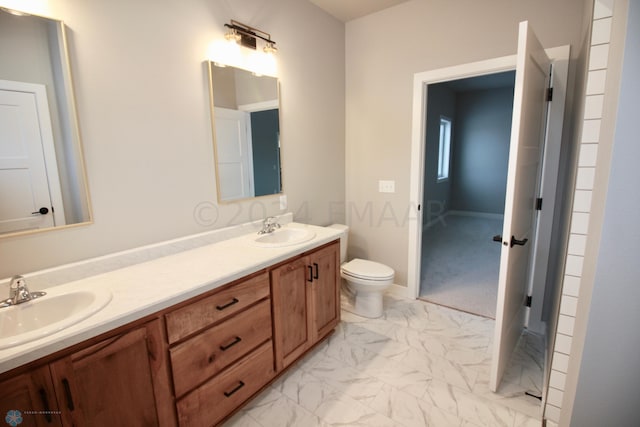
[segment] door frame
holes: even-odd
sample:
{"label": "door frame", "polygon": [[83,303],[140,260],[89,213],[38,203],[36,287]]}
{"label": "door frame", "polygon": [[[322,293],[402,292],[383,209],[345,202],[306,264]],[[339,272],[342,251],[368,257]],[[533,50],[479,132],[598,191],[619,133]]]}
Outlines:
{"label": "door frame", "polygon": [[[415,73],[413,84],[413,104],[409,204],[416,212],[415,219],[409,222],[407,286],[406,296],[413,299],[418,298],[420,286],[420,264],[422,237],[422,225],[424,188],[423,187],[424,173],[427,96],[427,86],[431,84],[516,70],[516,54],[423,72]],[[538,216],[537,232],[534,244],[535,267],[530,278],[529,293],[533,298],[527,321],[527,327],[535,332],[544,333],[544,324],[540,319],[542,311],[548,257],[541,256],[545,251],[548,253],[553,222],[565,104],[570,45],[545,49],[553,64],[554,70],[553,84],[554,90],[554,100],[551,104],[544,151],[541,191],[544,200],[542,214]]]}

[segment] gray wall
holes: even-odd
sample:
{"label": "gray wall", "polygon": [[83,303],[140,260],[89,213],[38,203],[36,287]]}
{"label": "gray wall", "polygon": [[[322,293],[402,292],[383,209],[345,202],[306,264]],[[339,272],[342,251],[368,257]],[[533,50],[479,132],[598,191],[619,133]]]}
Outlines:
{"label": "gray wall", "polygon": [[427,95],[427,107],[425,159],[424,178],[423,225],[436,219],[449,210],[450,204],[451,179],[440,182],[437,181],[437,173],[439,153],[439,141],[440,117],[444,115],[456,123],[455,98],[455,93],[448,88],[446,83],[442,83],[429,85]]}
{"label": "gray wall", "polygon": [[[592,2],[581,0],[523,2],[435,1],[411,0],[385,10],[348,22],[346,28],[346,193],[351,255],[381,261],[395,269],[397,285],[406,285],[407,279],[409,240],[409,224],[416,219],[416,210],[409,203],[412,128],[413,78],[416,73],[514,54],[517,47],[518,22],[528,20],[539,36],[544,47],[567,45],[580,46],[584,35],[584,16],[592,12]],[[573,95],[579,94],[574,86],[577,59],[586,52],[572,49],[563,143],[570,145],[574,143],[571,124],[575,113]],[[396,180],[396,194],[378,193],[378,182],[381,178]],[[402,31],[380,31],[395,26]],[[456,37],[442,36],[455,33]]]}
{"label": "gray wall", "polygon": [[463,211],[502,214],[504,210],[513,100],[513,88],[501,88],[460,92],[456,97],[457,119],[454,124],[452,167],[452,188],[451,209]]}
{"label": "gray wall", "polygon": [[598,258],[585,342],[571,421],[571,426],[584,427],[609,425],[619,427],[636,426],[640,417],[640,406],[637,399],[640,394],[640,335],[636,327],[640,324],[640,299],[638,251],[640,236],[637,214],[640,210],[640,195],[637,186],[640,181],[640,170],[637,165],[640,153],[637,135],[637,101],[640,97],[640,84],[637,77],[640,73],[640,6],[637,1],[629,1],[628,25],[615,138],[612,152],[611,165],[600,248]]}
{"label": "gray wall", "polygon": [[281,123],[283,188],[288,200],[288,208],[297,220],[317,224],[344,221],[345,179],[345,64],[344,25],[308,1],[292,0],[191,0],[180,2],[141,0],[86,1],[82,0],[43,2],[48,8],[40,13],[64,20],[69,27],[70,50],[94,219],[92,225],[0,240],[0,278],[253,220],[280,213],[278,196],[224,204],[217,203],[207,75],[203,63],[213,42],[224,41],[224,24],[234,19],[269,32],[278,45],[277,62],[281,93]]}

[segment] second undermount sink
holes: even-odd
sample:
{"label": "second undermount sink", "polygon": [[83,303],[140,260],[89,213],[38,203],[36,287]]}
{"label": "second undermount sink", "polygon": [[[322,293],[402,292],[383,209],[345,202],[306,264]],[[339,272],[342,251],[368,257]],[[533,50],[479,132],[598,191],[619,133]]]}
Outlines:
{"label": "second undermount sink", "polygon": [[84,290],[60,291],[55,288],[49,288],[45,296],[26,302],[12,306],[0,308],[0,349],[8,348],[44,337],[73,325],[91,316],[106,306],[112,298],[111,292],[104,290]]}
{"label": "second undermount sink", "polygon": [[309,229],[303,228],[297,228],[284,226],[270,233],[260,235],[254,239],[254,243],[258,246],[265,247],[283,247],[307,242],[315,237],[315,232]]}

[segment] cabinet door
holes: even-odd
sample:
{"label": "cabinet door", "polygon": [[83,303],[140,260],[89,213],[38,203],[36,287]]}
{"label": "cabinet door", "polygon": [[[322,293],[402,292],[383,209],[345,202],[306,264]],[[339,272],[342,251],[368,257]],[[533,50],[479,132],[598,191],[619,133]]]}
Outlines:
{"label": "cabinet door", "polygon": [[166,363],[166,349],[162,343],[162,324],[158,319],[141,327],[105,340],[51,364],[52,375],[64,423],[68,425],[112,426],[116,425],[139,426],[176,425],[168,375],[168,367]]}
{"label": "cabinet door", "polygon": [[312,272],[306,262],[306,258],[298,258],[271,271],[275,356],[276,371],[279,371],[294,361],[308,349],[311,338],[311,329],[309,319]]}
{"label": "cabinet door", "polygon": [[339,302],[340,278],[338,269],[339,263],[339,245],[333,243],[333,245],[323,248],[309,255],[309,264],[313,267],[312,298],[313,304],[312,317],[313,339],[315,341],[323,337],[336,327],[340,319],[340,307]]}
{"label": "cabinet door", "polygon": [[29,426],[61,426],[61,420],[57,406],[55,394],[48,365],[23,373],[0,382],[0,414],[9,425],[11,420],[16,423],[12,425]]}

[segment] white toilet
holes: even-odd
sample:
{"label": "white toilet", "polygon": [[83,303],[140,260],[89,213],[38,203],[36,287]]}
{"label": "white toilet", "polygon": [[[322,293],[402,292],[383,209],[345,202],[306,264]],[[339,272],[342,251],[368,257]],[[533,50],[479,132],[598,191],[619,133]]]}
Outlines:
{"label": "white toilet", "polygon": [[347,291],[356,301],[352,304],[348,304],[344,306],[345,309],[363,317],[374,318],[380,317],[383,312],[383,293],[393,284],[394,276],[394,270],[383,264],[371,261],[356,258],[346,263],[346,258],[348,235],[348,226],[340,224],[334,224],[328,227],[341,230],[340,242],[341,254],[341,276],[346,282]]}

